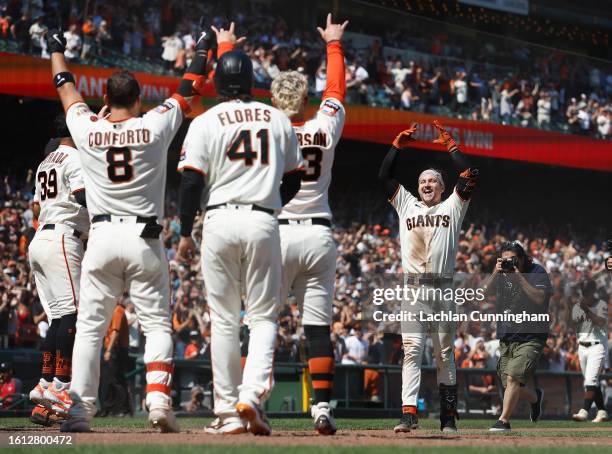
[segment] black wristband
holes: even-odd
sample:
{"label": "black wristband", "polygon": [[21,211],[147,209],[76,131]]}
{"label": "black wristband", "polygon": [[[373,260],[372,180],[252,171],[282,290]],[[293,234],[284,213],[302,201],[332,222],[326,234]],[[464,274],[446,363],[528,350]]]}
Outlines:
{"label": "black wristband", "polygon": [[65,84],[70,82],[74,84],[75,84],[75,79],[72,73],[70,72],[61,72],[56,74],[53,78],[54,85],[58,88],[59,88]]}

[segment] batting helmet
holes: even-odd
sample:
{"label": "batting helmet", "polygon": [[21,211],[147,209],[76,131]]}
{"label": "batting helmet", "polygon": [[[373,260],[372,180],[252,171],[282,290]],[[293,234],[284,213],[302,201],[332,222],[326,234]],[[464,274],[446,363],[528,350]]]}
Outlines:
{"label": "batting helmet", "polygon": [[214,80],[217,93],[224,96],[251,95],[251,90],[253,82],[253,69],[251,60],[243,51],[235,50],[223,54],[219,60],[215,72]]}

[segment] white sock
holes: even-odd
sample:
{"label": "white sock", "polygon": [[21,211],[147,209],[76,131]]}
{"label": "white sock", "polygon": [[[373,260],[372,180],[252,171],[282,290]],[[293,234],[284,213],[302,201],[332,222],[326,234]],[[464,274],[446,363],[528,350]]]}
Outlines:
{"label": "white sock", "polygon": [[65,383],[61,381],[56,377],[53,379],[54,386],[57,390],[61,391],[70,387],[70,382]]}

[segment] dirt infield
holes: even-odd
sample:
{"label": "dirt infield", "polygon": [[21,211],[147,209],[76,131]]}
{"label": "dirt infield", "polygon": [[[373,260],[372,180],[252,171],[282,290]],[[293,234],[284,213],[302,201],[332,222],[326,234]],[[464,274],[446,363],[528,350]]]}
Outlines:
{"label": "dirt infield", "polygon": [[[160,434],[148,429],[96,428],[95,432],[76,435],[76,445],[227,445],[236,446],[240,445],[259,446],[322,446],[331,447],[362,446],[445,446],[496,446],[513,447],[578,445],[587,446],[612,446],[612,429],[589,428],[563,429],[537,428],[526,430],[519,429],[510,434],[487,434],[484,430],[468,429],[461,430],[457,435],[444,435],[428,430],[416,430],[408,434],[396,434],[389,430],[341,430],[333,437],[321,437],[311,431],[297,430],[277,430],[269,437],[256,437],[249,434],[229,436],[217,436],[204,434],[203,430],[191,429],[178,434]],[[21,430],[9,429],[14,433],[57,433],[57,429],[39,429],[25,428]],[[589,431],[594,436],[588,436]]]}

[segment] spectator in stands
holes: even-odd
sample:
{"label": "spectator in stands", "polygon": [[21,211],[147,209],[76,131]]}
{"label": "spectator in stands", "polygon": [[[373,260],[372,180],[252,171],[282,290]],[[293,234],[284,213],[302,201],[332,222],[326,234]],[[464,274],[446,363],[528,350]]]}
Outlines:
{"label": "spectator in stands", "polygon": [[90,52],[95,40],[96,28],[92,16],[88,16],[84,22],[81,29],[83,36],[83,44],[81,53],[80,58],[82,60],[88,60]]}
{"label": "spectator in stands", "polygon": [[461,118],[467,114],[468,90],[468,85],[466,81],[466,71],[462,68],[456,72],[455,77],[450,83],[451,94],[454,95],[453,104],[453,111],[458,114],[458,117]]}
{"label": "spectator in stands", "polygon": [[135,354],[140,353],[140,334],[141,336],[138,319],[136,315],[135,306],[131,301],[127,300],[126,299],[125,314],[128,325],[129,333],[129,353]]}
{"label": "spectator in stands", "polygon": [[[366,394],[372,402],[381,402],[381,383],[380,372],[376,369],[368,369],[364,369],[364,389]],[[380,331],[375,333],[369,333],[369,337],[370,339],[366,363],[370,365],[383,364],[384,361],[385,351],[384,345],[382,341],[384,333]]]}
{"label": "spectator in stands", "polygon": [[183,294],[177,301],[173,309],[173,319],[172,317],[173,330],[175,334],[175,354],[180,357],[184,357],[184,352],[186,347],[189,342],[189,336],[191,331],[195,329],[196,320],[195,315],[190,306],[189,298],[187,294]]}
{"label": "spectator in stands", "polygon": [[8,39],[10,35],[10,31],[11,27],[12,17],[3,9],[0,13],[0,37],[4,39]]}
{"label": "spectator in stands", "polygon": [[551,123],[552,107],[551,98],[549,93],[545,91],[540,93],[540,98],[537,102],[537,122],[539,127],[543,129],[549,129]]}
{"label": "spectator in stands", "polygon": [[29,31],[31,50],[34,54],[40,56],[42,55],[43,41],[44,37],[48,30],[44,22],[44,16],[40,15],[35,18],[33,23],[30,27]]}
{"label": "spectator in stands", "polygon": [[368,345],[367,341],[363,339],[363,333],[360,326],[356,325],[351,331],[345,341],[347,352],[343,355],[342,364],[364,364],[367,358],[368,350]]}
{"label": "spectator in stands", "polygon": [[189,332],[189,342],[186,347],[184,353],[184,359],[197,359],[200,355],[202,348],[201,349],[200,333],[195,330]]}
{"label": "spectator in stands", "polygon": [[505,83],[503,88],[501,92],[500,103],[500,116],[504,125],[507,125],[511,124],[511,118],[513,114],[514,108],[512,101],[512,99],[519,91],[518,89],[510,90],[510,83]]}
{"label": "spectator in stands", "polygon": [[14,403],[18,396],[22,391],[22,384],[20,380],[14,376],[14,370],[12,362],[8,361],[3,361],[0,365],[0,404],[3,409],[7,409]]}
{"label": "spectator in stands", "polygon": [[366,82],[370,76],[368,72],[362,63],[361,59],[355,58],[350,65],[347,66],[347,71],[348,75],[346,80],[347,92],[347,99],[351,102],[358,102],[362,104],[367,104],[367,89]]}
{"label": "spectator in stands", "polygon": [[579,133],[582,135],[589,135],[590,131],[591,121],[591,116],[588,111],[586,103],[579,106],[577,116],[579,127]]}
{"label": "spectator in stands", "polygon": [[162,49],[163,47],[162,58],[167,69],[173,71],[175,67],[176,62],[179,51],[183,49],[183,42],[180,37],[180,32],[177,32],[171,36],[167,36],[162,38]]}
{"label": "spectator in stands", "polygon": [[101,416],[133,414],[129,389],[125,376],[129,362],[129,329],[125,313],[124,302],[125,296],[117,302],[103,344],[104,352],[102,358],[100,388]]}
{"label": "spectator in stands", "polygon": [[112,42],[112,38],[107,26],[107,21],[102,20],[99,26],[96,31],[95,36],[95,41],[97,49],[97,55],[103,55],[103,48],[107,46]]}
{"label": "spectator in stands", "polygon": [[603,140],[609,140],[611,136],[611,112],[609,107],[600,106],[594,118],[594,122],[597,126],[597,137]]}
{"label": "spectator in stands", "polygon": [[200,386],[194,386],[191,390],[191,398],[190,402],[186,405],[186,411],[191,413],[201,411],[205,409],[203,404],[204,396],[204,389]]}
{"label": "spectator in stands", "polygon": [[73,63],[77,62],[81,57],[82,40],[78,32],[78,28],[77,24],[71,24],[68,30],[64,32],[64,37],[66,40],[66,48],[64,54],[67,60]]}

